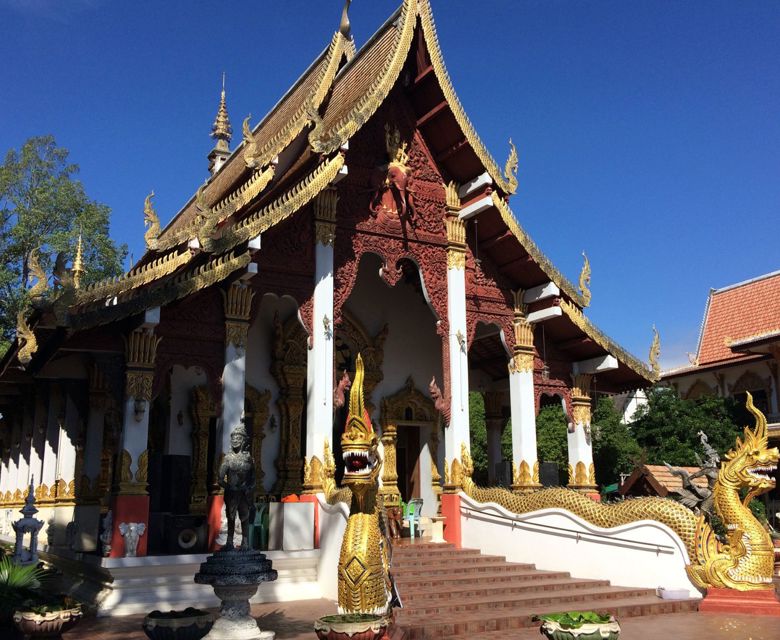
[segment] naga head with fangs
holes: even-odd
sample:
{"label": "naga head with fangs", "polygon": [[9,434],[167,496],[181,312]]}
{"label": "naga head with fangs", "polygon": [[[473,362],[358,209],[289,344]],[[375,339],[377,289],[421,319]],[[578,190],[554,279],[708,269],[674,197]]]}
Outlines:
{"label": "naga head with fangs", "polygon": [[355,378],[350,390],[349,409],[345,427],[341,440],[345,470],[343,480],[343,484],[349,487],[361,507],[371,509],[370,505],[365,504],[366,495],[378,488],[378,478],[381,462],[378,451],[378,439],[373,429],[369,415],[364,402],[363,390],[364,368],[362,357],[357,355]]}

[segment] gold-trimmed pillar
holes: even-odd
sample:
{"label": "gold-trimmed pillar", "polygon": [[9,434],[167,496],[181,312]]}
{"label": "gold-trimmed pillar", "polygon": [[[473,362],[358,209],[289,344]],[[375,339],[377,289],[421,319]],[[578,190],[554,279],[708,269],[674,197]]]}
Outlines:
{"label": "gold-trimmed pillar", "polygon": [[592,374],[573,374],[572,379],[571,398],[572,396],[571,419],[568,431],[569,487],[578,490],[588,493],[592,493],[598,490],[596,483],[592,449],[591,432],[591,406],[590,387],[592,378]]}
{"label": "gold-trimmed pillar", "polygon": [[527,321],[522,289],[513,292],[514,303],[513,321],[515,344],[509,366],[509,378],[512,438],[512,490],[519,494],[540,489],[538,456],[537,452],[535,395],[534,384],[534,326]]}
{"label": "gold-trimmed pillar", "polygon": [[[114,531],[112,537],[112,557],[124,556],[124,540],[119,529],[121,523],[143,523],[148,530],[149,518],[148,472],[148,432],[157,347],[161,339],[155,335],[156,322],[150,322],[125,336],[125,401],[122,427],[118,445],[112,504]],[[148,532],[140,537],[137,549],[137,556],[146,555]]]}
{"label": "gold-trimmed pillar", "polygon": [[[450,405],[449,425],[445,430],[445,468],[460,464],[461,446],[470,452],[469,412],[468,391],[469,393],[466,296],[465,273],[466,243],[466,230],[465,221],[460,217],[461,207],[458,184],[451,182],[445,186],[446,198],[446,209],[445,222],[448,242],[447,251],[447,301],[448,327],[447,342],[449,374],[449,388],[442,391],[449,395]],[[445,485],[445,492],[455,493],[460,489],[456,481]]]}
{"label": "gold-trimmed pillar", "polygon": [[397,442],[397,428],[395,424],[390,423],[383,426],[381,438],[383,449],[382,485],[379,492],[384,498],[384,505],[386,509],[396,507],[400,507],[401,498],[399,489],[397,483],[398,480],[397,469],[396,446]]}

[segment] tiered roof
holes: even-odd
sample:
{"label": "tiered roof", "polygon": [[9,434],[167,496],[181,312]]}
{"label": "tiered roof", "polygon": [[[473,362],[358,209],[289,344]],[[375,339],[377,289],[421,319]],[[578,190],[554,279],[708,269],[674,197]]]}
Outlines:
{"label": "tiered roof", "polygon": [[619,370],[601,376],[615,388],[643,387],[654,376],[646,365],[627,353],[590,323],[581,310],[587,303],[579,291],[561,274],[519,225],[506,200],[518,187],[513,168],[517,155],[511,154],[503,173],[481,141],[454,92],[439,46],[429,0],[404,0],[401,6],[357,53],[351,39],[343,31],[335,32],[329,44],[280,101],[252,131],[245,122],[244,140],[216,173],[190,199],[163,230],[152,247],[129,273],[77,291],[65,312],[66,324],[78,330],[115,321],[172,301],[228,278],[252,259],[248,241],[302,209],[344,169],[344,146],[388,97],[411,53],[422,54],[413,82],[425,99],[431,118],[420,117],[419,126],[443,174],[462,184],[487,173],[492,185],[492,207],[480,214],[479,242],[485,242],[485,250],[517,288],[527,289],[551,280],[560,288],[563,315],[550,323],[550,331],[569,344],[574,361],[611,353],[620,359]]}
{"label": "tiered roof", "polygon": [[719,289],[711,290],[707,300],[699,339],[695,364],[666,372],[665,376],[683,375],[701,368],[709,368],[736,364],[764,357],[774,343],[780,345],[780,270]]}

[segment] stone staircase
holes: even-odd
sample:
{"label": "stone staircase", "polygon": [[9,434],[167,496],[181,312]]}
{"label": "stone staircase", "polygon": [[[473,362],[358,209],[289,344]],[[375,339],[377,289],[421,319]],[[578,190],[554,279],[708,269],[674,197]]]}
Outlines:
{"label": "stone staircase", "polygon": [[404,608],[395,610],[394,626],[390,635],[390,640],[417,640],[437,638],[490,639],[506,638],[507,631],[539,625],[532,620],[533,615],[569,610],[592,610],[608,612],[620,617],[698,610],[698,600],[673,601],[658,599],[653,589],[613,587],[607,580],[589,580],[572,578],[567,572],[539,571],[533,565],[509,563],[502,557],[483,555],[477,550],[457,549],[451,544],[422,543],[396,544],[393,549],[393,573]]}

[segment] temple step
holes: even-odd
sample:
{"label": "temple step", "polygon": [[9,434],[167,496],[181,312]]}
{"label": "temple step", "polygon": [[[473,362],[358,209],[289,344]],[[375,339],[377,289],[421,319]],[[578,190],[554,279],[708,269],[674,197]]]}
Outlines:
{"label": "temple step", "polygon": [[390,640],[418,640],[448,637],[475,640],[492,640],[507,637],[507,631],[527,629],[530,634],[539,623],[533,620],[534,615],[575,609],[608,612],[619,618],[653,614],[697,611],[699,600],[672,601],[659,599],[652,589],[613,586],[606,580],[591,580],[572,578],[569,573],[560,571],[540,571],[529,565],[508,563],[501,557],[480,555],[474,550],[459,550],[450,545],[417,543],[395,545],[393,552],[393,575],[405,608],[395,610],[394,624],[390,634]]}

